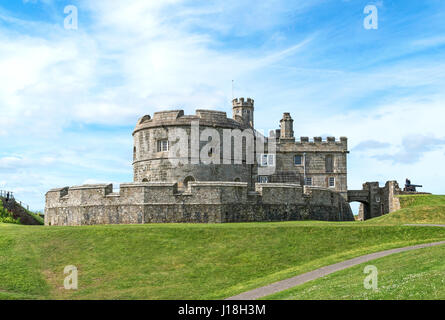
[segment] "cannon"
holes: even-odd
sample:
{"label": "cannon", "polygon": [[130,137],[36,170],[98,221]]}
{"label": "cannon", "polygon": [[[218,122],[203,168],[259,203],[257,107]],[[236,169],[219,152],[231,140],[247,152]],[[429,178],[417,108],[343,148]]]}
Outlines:
{"label": "cannon", "polygon": [[411,184],[411,181],[408,179],[406,179],[406,181],[404,191],[411,192],[417,192],[416,188],[422,188],[423,186],[421,185]]}

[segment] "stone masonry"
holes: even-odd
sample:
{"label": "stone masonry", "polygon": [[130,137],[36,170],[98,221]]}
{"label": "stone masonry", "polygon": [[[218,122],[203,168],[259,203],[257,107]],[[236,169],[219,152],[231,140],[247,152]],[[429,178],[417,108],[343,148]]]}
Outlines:
{"label": "stone masonry", "polygon": [[178,192],[177,184],[168,182],[149,182],[141,183],[120,184],[120,193],[113,193],[112,185],[88,185],[50,190],[47,194],[46,199],[45,225],[81,225],[104,224],[131,224],[175,222],[208,223],[297,220],[329,220],[334,221],[353,220],[353,216],[348,203],[340,194],[332,190],[310,187],[302,187],[292,184],[276,184],[272,183],[256,184],[256,190],[252,192],[248,188],[248,184],[243,182],[191,182],[185,192]]}
{"label": "stone masonry", "polygon": [[[169,222],[192,222],[217,223],[226,222],[300,220],[304,219],[340,221],[354,219],[348,201],[347,174],[347,138],[328,137],[324,140],[320,137],[294,139],[294,121],[289,113],[284,113],[278,129],[271,131],[267,137],[258,132],[254,127],[254,99],[233,99],[232,118],[228,118],[225,112],[198,109],[195,115],[185,115],[183,110],[155,112],[153,116],[147,115],[140,118],[133,133],[134,142],[133,157],[134,183],[121,184],[119,193],[113,193],[112,185],[88,185],[50,190],[46,196],[45,225],[73,225]],[[183,132],[187,133],[185,153],[171,153],[179,141],[170,138],[178,136]],[[192,149],[194,142],[198,146],[200,154],[204,152],[212,159],[211,163],[201,163]],[[248,162],[248,136],[253,136],[255,143],[253,162]],[[240,139],[242,154],[240,158],[235,155],[234,146],[237,142],[235,134],[242,133]],[[224,138],[208,140],[206,134],[211,129]],[[273,165],[273,171],[265,174],[262,167]],[[264,150],[258,149],[257,141],[264,141]],[[224,144],[227,132],[233,135],[228,137],[231,144]],[[196,132],[193,124],[200,124]]]}
{"label": "stone masonry", "polygon": [[363,190],[348,190],[348,201],[351,202],[355,201],[360,202],[359,217],[360,220],[365,220],[373,218],[399,210],[401,207],[398,195],[411,194],[422,194],[417,192],[405,192],[401,190],[397,182],[398,181],[387,181],[383,187],[380,187],[378,182],[367,182],[363,184]]}

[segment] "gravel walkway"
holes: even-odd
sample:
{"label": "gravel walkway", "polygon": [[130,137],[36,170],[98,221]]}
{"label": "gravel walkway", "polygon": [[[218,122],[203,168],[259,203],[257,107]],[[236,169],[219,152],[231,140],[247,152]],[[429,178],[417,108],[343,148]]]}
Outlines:
{"label": "gravel walkway", "polygon": [[439,227],[445,227],[445,225],[441,224],[405,224],[405,226],[424,226]]}

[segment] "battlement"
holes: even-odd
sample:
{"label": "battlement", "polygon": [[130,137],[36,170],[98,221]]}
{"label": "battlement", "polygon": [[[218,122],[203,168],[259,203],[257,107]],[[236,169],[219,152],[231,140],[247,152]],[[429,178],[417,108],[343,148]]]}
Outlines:
{"label": "battlement", "polygon": [[323,140],[322,137],[315,137],[311,140],[307,137],[300,137],[300,141],[295,142],[296,146],[301,147],[301,148],[308,147],[308,148],[312,147],[331,146],[343,151],[347,151],[347,139],[346,137],[342,137],[338,140],[337,141],[335,137],[327,137],[326,140]]}
{"label": "battlement", "polygon": [[233,107],[254,107],[254,100],[250,98],[245,99],[243,98],[236,98],[232,100],[232,103]]}
{"label": "battlement", "polygon": [[[275,183],[257,184],[254,195],[248,191],[248,184],[243,182],[229,182],[202,181],[198,182],[190,182],[188,188],[185,192],[179,192],[176,183],[166,182],[132,183],[121,184],[119,192],[113,194],[113,184],[86,185],[53,189],[46,194],[45,224],[50,225],[71,225],[119,223],[170,222],[188,222],[177,216],[183,212],[201,211],[207,214],[207,222],[231,222],[233,218],[237,221],[263,221],[271,218],[255,217],[259,212],[267,216],[272,212],[279,212],[292,208],[297,212],[310,212],[311,208],[324,208],[315,216],[339,211],[342,198],[340,194],[328,189],[318,188],[303,188],[299,185]],[[349,212],[343,212],[345,220],[353,216],[348,216]],[[237,218],[230,217],[230,215],[238,212]],[[329,220],[328,216],[321,218]]]}
{"label": "battlement", "polygon": [[333,152],[348,153],[348,149],[347,138],[342,137],[338,140],[334,137],[328,137],[324,140],[320,137],[315,137],[311,140],[307,137],[301,137],[298,142],[291,138],[280,138],[277,146],[280,152],[317,152],[321,153],[328,152]]}
{"label": "battlement", "polygon": [[142,124],[150,120],[151,120],[151,116],[149,115],[144,115],[144,116],[140,118],[137,122],[138,125]]}
{"label": "battlement", "polygon": [[227,121],[227,116],[226,112],[221,111],[211,110],[198,109],[197,111],[196,109],[196,116],[197,116],[201,119],[207,120],[210,121],[218,121],[222,122]]}
{"label": "battlement", "polygon": [[165,111],[155,112],[153,118],[154,121],[159,120],[157,121],[175,120],[179,118],[180,117],[184,116],[184,110],[169,110]]}
{"label": "battlement", "polygon": [[345,137],[340,137],[339,141],[338,139],[337,141],[335,137],[327,137],[326,140],[323,140],[322,137],[313,137],[312,141],[311,139],[310,141],[309,137],[300,137],[300,141],[295,143],[306,144],[337,144],[341,145],[347,143],[347,138]]}
{"label": "battlement", "polygon": [[[226,112],[214,110],[198,109],[195,114],[185,115],[183,110],[160,111],[139,118],[133,133],[133,161],[134,183],[123,183],[115,193],[111,184],[94,184],[53,189],[46,194],[45,221],[46,225],[71,225],[170,222],[215,222],[274,221],[311,219],[320,220],[352,220],[353,216],[349,206],[345,201],[347,186],[347,173],[346,168],[347,138],[328,137],[324,140],[320,137],[302,137],[295,142],[293,127],[294,121],[289,112],[285,112],[280,122],[280,128],[265,138],[264,150],[260,147],[263,143],[261,135],[257,135],[252,159],[258,158],[265,152],[275,153],[275,157],[268,157],[268,162],[273,163],[277,173],[271,176],[266,184],[254,183],[261,176],[259,166],[263,165],[263,160],[251,164],[247,163],[249,137],[239,139],[234,135],[241,130],[249,130],[242,133],[257,132],[254,128],[254,100],[250,98],[237,98],[232,100],[232,117],[228,118]],[[228,149],[230,158],[235,158],[236,144],[240,139],[242,144],[242,163],[230,165],[216,162],[208,165],[196,161],[195,146],[213,156],[219,152],[224,158]],[[170,161],[178,140],[188,134],[186,148],[173,155],[181,161],[179,166]],[[224,138],[219,141],[221,150],[213,150],[206,136],[210,129]],[[334,184],[330,189],[301,187],[300,182],[304,174],[311,178],[313,185],[327,187],[333,176]],[[224,140],[226,129],[234,130],[228,146]]]}
{"label": "battlement", "polygon": [[163,128],[168,126],[172,127],[176,126],[180,127],[187,126],[187,127],[191,126],[193,122],[198,122],[201,127],[207,126],[234,129],[242,128],[241,124],[233,119],[227,117],[226,112],[214,110],[197,109],[195,115],[185,115],[183,110],[172,110],[155,112],[152,118],[148,115],[146,115],[139,119],[133,132],[133,135],[140,131],[155,128]]}

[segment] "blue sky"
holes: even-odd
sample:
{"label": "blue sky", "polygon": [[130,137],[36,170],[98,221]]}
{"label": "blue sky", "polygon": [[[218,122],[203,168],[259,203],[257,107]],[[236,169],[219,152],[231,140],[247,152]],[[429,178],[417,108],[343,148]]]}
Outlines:
{"label": "blue sky", "polygon": [[[437,0],[415,1],[308,0],[304,1],[189,1],[179,0],[85,1],[27,0],[29,1],[0,1],[0,189],[15,190],[16,196],[36,209],[44,208],[44,194],[49,188],[99,182],[132,182],[132,131],[138,117],[166,108],[182,108],[189,114],[197,108],[208,108],[226,111],[230,116],[231,82],[234,78],[234,95],[255,98],[255,126],[264,131],[277,128],[283,112],[291,112],[296,136],[347,136],[349,140],[349,188],[360,188],[363,182],[395,179],[402,183],[406,177],[425,186],[425,191],[445,194],[445,173],[441,165],[445,162],[445,21],[445,2]],[[78,8],[78,30],[64,29],[64,9],[69,4]],[[364,29],[364,7],[370,4],[378,8],[378,29]]]}

